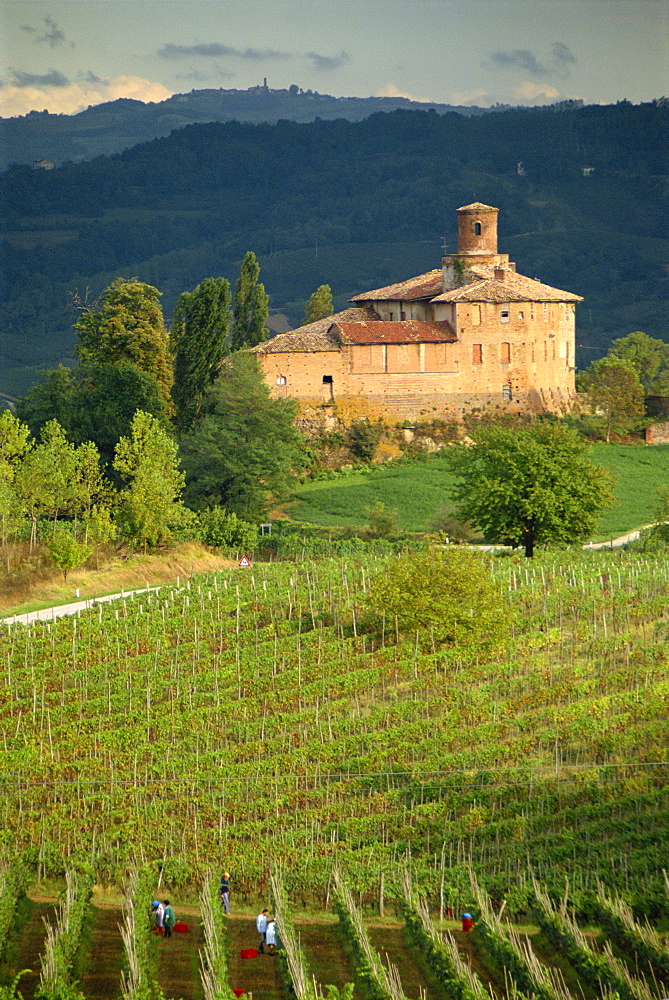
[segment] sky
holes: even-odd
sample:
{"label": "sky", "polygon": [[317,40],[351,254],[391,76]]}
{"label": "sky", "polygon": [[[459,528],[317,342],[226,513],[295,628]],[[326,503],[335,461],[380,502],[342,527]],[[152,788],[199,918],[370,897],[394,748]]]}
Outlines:
{"label": "sky", "polygon": [[641,102],[669,94],[669,0],[0,0],[0,117],[11,117],[35,110],[71,114],[92,105],[122,97],[158,102],[175,93],[207,88],[244,89],[267,81],[269,88],[299,87],[337,96],[405,96],[415,100],[485,106],[497,103],[536,105],[580,97],[587,103]]}

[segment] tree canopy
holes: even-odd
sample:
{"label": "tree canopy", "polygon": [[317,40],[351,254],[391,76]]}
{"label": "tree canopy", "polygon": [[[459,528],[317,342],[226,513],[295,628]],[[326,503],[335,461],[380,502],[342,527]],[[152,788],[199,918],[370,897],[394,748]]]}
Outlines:
{"label": "tree canopy", "polygon": [[226,343],[230,318],[231,292],[227,278],[205,278],[192,292],[183,292],[178,301],[171,328],[170,341],[174,357],[174,382],[172,394],[176,408],[176,425],[184,430],[189,427],[198,411],[204,391],[219,373],[222,360],[226,353]]}
{"label": "tree canopy", "polygon": [[269,334],[266,324],[269,312],[269,297],[265,292],[264,285],[258,281],[260,270],[255,254],[251,250],[245,254],[241,265],[240,274],[235,287],[232,328],[230,341],[231,349],[236,351],[246,347],[251,347],[266,340]]}
{"label": "tree canopy", "polygon": [[367,598],[367,606],[381,623],[384,633],[391,638],[396,632],[410,635],[421,634],[435,645],[459,645],[466,641],[481,645],[499,642],[508,633],[508,609],[503,610],[501,599],[493,583],[484,558],[479,554],[454,547],[444,550],[436,549],[399,557],[373,579]]}
{"label": "tree canopy", "polygon": [[298,461],[301,438],[294,425],[296,402],[288,399],[273,400],[261,372],[255,355],[243,352],[231,355],[224,365],[220,376],[204,395],[200,415],[191,431],[181,437],[182,464],[187,476],[185,499],[195,509],[219,505],[247,520],[257,521],[265,516],[269,507],[285,494],[293,465]]}
{"label": "tree canopy", "polygon": [[495,425],[479,428],[474,445],[449,449],[446,456],[457,482],[450,492],[457,505],[457,516],[481,529],[486,541],[524,547],[526,556],[532,556],[537,543],[575,543],[593,530],[600,512],[614,503],[611,479],[606,471],[591,464],[587,456],[588,446],[573,429],[554,421],[540,421],[528,428],[509,428]]}
{"label": "tree canopy", "polygon": [[171,389],[173,382],[173,371],[168,342],[168,337],[159,300],[161,293],[154,287],[136,279],[127,280],[118,278],[105,291],[100,299],[99,308],[85,310],[74,327],[78,334],[77,355],[85,363],[95,365],[130,363],[155,378],[167,403],[171,407]]}
{"label": "tree canopy", "polygon": [[616,357],[630,362],[635,369],[646,395],[669,395],[669,344],[662,340],[651,337],[640,331],[635,331],[624,337],[614,340],[608,353],[608,357]]}
{"label": "tree canopy", "polygon": [[606,443],[610,442],[611,433],[614,423],[625,423],[633,418],[642,416],[644,412],[643,388],[636,367],[631,361],[616,356],[608,356],[597,360],[581,375],[580,385],[588,394],[592,409],[603,411],[606,419]]}
{"label": "tree canopy", "polygon": [[133,419],[130,437],[121,438],[116,448],[114,467],[127,483],[120,496],[120,507],[117,518],[127,537],[139,540],[145,545],[154,545],[169,540],[175,527],[188,522],[189,516],[180,499],[185,477],[178,469],[177,446],[157,420],[149,414],[138,410]]}
{"label": "tree canopy", "polygon": [[305,304],[304,321],[305,325],[327,317],[333,314],[334,311],[331,286],[327,284],[322,284],[318,288],[310,297]]}

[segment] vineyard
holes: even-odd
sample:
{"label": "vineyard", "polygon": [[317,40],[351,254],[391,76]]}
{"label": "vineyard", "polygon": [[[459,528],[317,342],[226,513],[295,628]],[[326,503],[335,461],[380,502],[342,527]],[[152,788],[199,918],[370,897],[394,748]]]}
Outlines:
{"label": "vineyard", "polygon": [[[262,564],[198,577],[49,623],[3,627],[0,636],[0,782],[0,945],[7,944],[0,985],[21,971],[10,946],[40,910],[26,890],[46,879],[61,880],[63,897],[36,949],[42,974],[17,986],[27,996],[102,995],[77,969],[101,913],[91,903],[92,886],[116,886],[124,895],[122,929],[112,933],[125,997],[174,996],[228,998],[243,976],[235,966],[241,924],[260,899],[271,899],[284,943],[272,980],[256,986],[255,996],[282,996],[284,979],[309,1000],[330,969],[341,969],[338,988],[355,979],[360,998],[479,997],[494,993],[549,998],[615,996],[643,1000],[669,993],[666,866],[669,669],[667,659],[669,560],[662,556],[587,552],[547,555],[536,561],[481,557],[480,573],[490,575],[510,628],[492,652],[472,639],[441,645],[430,633],[403,634],[393,620],[373,621],[368,600],[372,580],[387,568],[388,556],[374,555]],[[168,944],[148,936],[146,911],[157,881],[173,894],[199,893],[188,947],[179,940],[189,970],[179,994],[160,973]],[[229,869],[238,911],[223,926],[215,880]],[[466,908],[477,916],[475,931],[464,935],[447,916]],[[328,962],[319,970],[318,942],[327,942]],[[120,980],[104,995],[121,996]],[[408,558],[429,561],[429,549]]]}

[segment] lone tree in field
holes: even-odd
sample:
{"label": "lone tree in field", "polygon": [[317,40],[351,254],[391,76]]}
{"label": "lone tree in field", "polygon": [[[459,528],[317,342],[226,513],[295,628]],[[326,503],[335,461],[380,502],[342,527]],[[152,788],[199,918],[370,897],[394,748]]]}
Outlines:
{"label": "lone tree in field", "polygon": [[479,554],[453,548],[399,557],[373,579],[367,597],[367,606],[386,636],[391,637],[398,633],[411,636],[418,634],[435,646],[473,644],[479,646],[498,643],[508,634],[510,609],[503,607],[500,595],[494,585],[485,558]]}
{"label": "lone tree in field", "polygon": [[182,293],[178,300],[172,324],[170,341],[174,357],[174,371],[175,379],[172,394],[177,410],[176,419],[177,426],[183,431],[190,427],[198,411],[204,392],[220,373],[221,363],[226,353],[226,342],[230,317],[231,292],[228,279],[211,277],[203,280],[193,291]]}
{"label": "lone tree in field", "polygon": [[305,304],[304,325],[312,323],[332,315],[334,311],[331,286],[323,284],[312,294]]}
{"label": "lone tree in field", "polygon": [[642,416],[644,412],[644,393],[637,369],[631,361],[618,357],[609,356],[596,360],[582,375],[579,386],[588,393],[592,410],[601,410],[606,416],[606,443],[610,442],[611,431],[614,423],[625,423],[633,418]]}
{"label": "lone tree in field", "polygon": [[477,432],[477,442],[471,447],[460,446],[449,451],[447,457],[457,482],[450,492],[456,503],[457,516],[480,529],[486,541],[524,547],[526,556],[533,557],[535,544],[551,542],[567,544],[576,542],[591,533],[602,510],[614,505],[611,479],[606,471],[591,464],[587,457],[588,445],[571,429],[562,424],[542,421],[528,429],[513,429],[497,426],[482,428]]}
{"label": "lone tree in field", "polygon": [[233,320],[230,343],[232,351],[254,346],[266,340],[269,334],[266,324],[269,313],[269,297],[265,292],[264,285],[258,281],[260,268],[254,253],[249,250],[243,259],[239,277],[236,281],[233,311]]}

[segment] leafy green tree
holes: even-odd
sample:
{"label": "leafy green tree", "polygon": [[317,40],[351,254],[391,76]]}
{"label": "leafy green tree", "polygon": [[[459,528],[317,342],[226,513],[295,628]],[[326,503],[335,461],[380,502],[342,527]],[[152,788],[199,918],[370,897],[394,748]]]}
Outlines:
{"label": "leafy green tree", "polygon": [[233,512],[228,511],[221,507],[216,506],[202,511],[198,514],[198,520],[201,538],[204,543],[213,547],[241,550],[248,552],[253,551],[257,542],[258,532],[257,525],[241,519]]}
{"label": "leafy green tree", "polygon": [[387,508],[384,503],[378,501],[365,512],[368,519],[368,532],[372,537],[383,538],[387,538],[397,534],[399,529],[398,524],[398,512]]}
{"label": "leafy green tree", "polygon": [[297,403],[290,399],[273,400],[254,355],[241,352],[230,356],[216,382],[205,393],[199,418],[192,430],[181,438],[182,466],[186,473],[187,483],[185,493],[186,502],[195,509],[219,505],[249,521],[260,521],[275,502],[286,494],[292,469],[300,457],[301,436],[294,426]]}
{"label": "leafy green tree", "polygon": [[176,307],[171,330],[171,346],[174,356],[174,382],[172,393],[177,412],[176,417],[177,426],[184,431],[190,426],[199,408],[203,393],[219,374],[221,363],[226,353],[226,343],[230,318],[231,291],[228,279],[211,277],[203,280],[193,291],[182,293]]}
{"label": "leafy green tree", "polygon": [[312,294],[305,304],[304,321],[304,325],[309,324],[332,315],[334,311],[331,286],[323,284]]}
{"label": "leafy green tree", "polygon": [[156,380],[167,405],[171,408],[171,389],[173,382],[173,369],[168,343],[168,337],[159,300],[161,293],[154,287],[135,278],[128,280],[118,278],[108,287],[101,297],[98,309],[85,311],[73,328],[78,332],[77,355],[82,362],[95,365],[128,363],[153,376]]}
{"label": "leafy green tree", "polygon": [[126,538],[139,541],[145,548],[170,540],[174,528],[184,525],[190,520],[189,513],[183,506],[180,499],[185,477],[178,469],[177,446],[156,418],[139,410],[132,421],[130,437],[122,437],[116,447],[114,467],[127,484],[120,494],[117,519]]}
{"label": "leafy green tree", "polygon": [[250,347],[267,340],[269,333],[266,324],[269,313],[269,297],[265,292],[263,284],[258,282],[260,268],[254,253],[250,251],[245,254],[235,288],[231,337],[231,350],[236,351],[246,347]]}
{"label": "leafy green tree", "polygon": [[493,583],[486,560],[479,555],[460,548],[428,551],[399,557],[373,579],[367,597],[367,605],[388,635],[398,633],[414,635],[418,632],[435,644],[461,645],[472,642],[478,645],[496,644],[507,634],[510,617],[509,609],[502,606],[501,598]]}
{"label": "leafy green tree", "polygon": [[487,542],[524,546],[526,556],[532,556],[537,543],[574,543],[592,531],[602,510],[614,505],[611,479],[606,471],[591,464],[587,457],[588,447],[575,431],[558,422],[541,421],[528,428],[509,428],[493,425],[478,429],[475,444],[469,447],[462,445],[448,450],[446,456],[457,482],[450,492],[455,501],[457,517],[479,528]]}
{"label": "leafy green tree", "polygon": [[623,359],[633,364],[646,395],[669,395],[669,344],[659,339],[653,338],[640,331],[635,331],[624,337],[614,340],[607,356]]}
{"label": "leafy green tree", "polygon": [[56,369],[40,371],[38,380],[19,401],[17,405],[17,416],[27,423],[33,435],[39,436],[45,425],[51,420],[56,420],[68,433],[71,429],[75,382],[72,370],[60,364]]}
{"label": "leafy green tree", "polygon": [[89,440],[75,448],[75,488],[73,492],[72,512],[86,522],[90,521],[94,509],[105,505],[110,499],[110,492],[109,485],[104,476],[100,462],[100,454],[95,444]]}
{"label": "leafy green tree", "polygon": [[17,467],[25,454],[31,446],[29,427],[23,423],[8,410],[1,410],[0,415],[0,480],[9,483],[13,481]]}
{"label": "leafy green tree", "polygon": [[63,428],[54,419],[45,425],[39,443],[27,453],[15,474],[15,489],[31,520],[31,546],[36,542],[37,523],[41,517],[49,517],[53,522],[54,534],[58,517],[73,513],[76,506],[78,489],[76,449],[66,438]]}
{"label": "leafy green tree", "polygon": [[89,547],[79,540],[69,531],[64,528],[60,528],[55,533],[48,545],[49,556],[52,563],[62,571],[66,583],[68,572],[83,564],[89,556],[91,551]]}
{"label": "leafy green tree", "polygon": [[107,465],[112,465],[116,445],[120,438],[129,435],[135,413],[139,410],[151,414],[165,427],[169,426],[169,405],[155,376],[128,362],[117,362],[103,365],[80,365],[76,374],[76,384],[72,399],[70,432],[73,439],[80,442],[89,440],[95,443]]}
{"label": "leafy green tree", "polygon": [[25,520],[23,506],[12,484],[0,477],[0,544],[4,546],[12,535],[19,531]]}
{"label": "leafy green tree", "polygon": [[610,442],[611,433],[614,423],[624,424],[635,417],[641,417],[644,413],[643,389],[635,365],[630,361],[608,355],[592,363],[582,375],[580,382],[581,386],[588,394],[592,409],[603,411],[606,421],[606,443]]}

